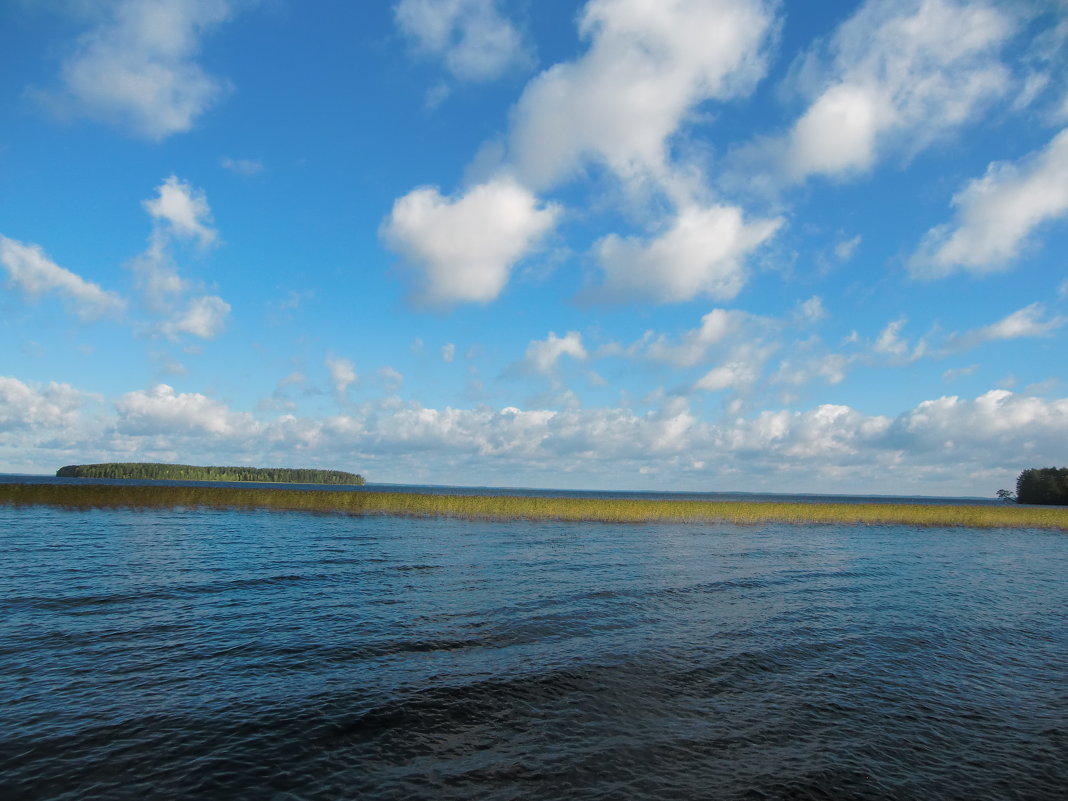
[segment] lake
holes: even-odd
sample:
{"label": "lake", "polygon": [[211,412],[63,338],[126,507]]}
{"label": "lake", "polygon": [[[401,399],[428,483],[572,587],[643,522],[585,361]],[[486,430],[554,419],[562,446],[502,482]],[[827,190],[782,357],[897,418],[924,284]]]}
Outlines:
{"label": "lake", "polygon": [[0,797],[7,799],[397,799],[420,798],[491,799],[1062,799],[1068,784],[1068,534],[1048,531],[824,526],[634,525],[417,519],[206,510],[92,511],[0,507]]}

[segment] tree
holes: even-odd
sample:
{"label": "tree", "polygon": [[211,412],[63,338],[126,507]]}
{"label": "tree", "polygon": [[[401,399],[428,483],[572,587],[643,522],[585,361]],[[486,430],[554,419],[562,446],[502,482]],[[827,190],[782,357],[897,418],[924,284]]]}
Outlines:
{"label": "tree", "polygon": [[1068,505],[1068,468],[1051,468],[1033,468],[1022,471],[1018,478],[1016,498],[1018,503],[1027,504],[1056,505]]}
{"label": "tree", "polygon": [[57,471],[57,477],[156,480],[191,480],[228,482],[251,481],[261,482],[360,485],[366,483],[362,475],[333,470],[309,469],[199,466],[146,463],[106,463],[100,464],[64,466]]}
{"label": "tree", "polygon": [[1015,495],[1010,490],[1004,489],[999,489],[997,492],[998,499],[1007,503],[1015,503],[1017,500]]}

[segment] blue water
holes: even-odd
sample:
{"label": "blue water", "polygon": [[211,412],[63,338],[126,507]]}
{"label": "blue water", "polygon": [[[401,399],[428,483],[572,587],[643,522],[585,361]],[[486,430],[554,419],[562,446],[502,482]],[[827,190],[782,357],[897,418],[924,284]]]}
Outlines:
{"label": "blue water", "polygon": [[1046,531],[824,526],[632,525],[473,521],[222,511],[76,511],[0,508],[0,799],[655,799],[1063,799],[1068,785],[1068,534]]}

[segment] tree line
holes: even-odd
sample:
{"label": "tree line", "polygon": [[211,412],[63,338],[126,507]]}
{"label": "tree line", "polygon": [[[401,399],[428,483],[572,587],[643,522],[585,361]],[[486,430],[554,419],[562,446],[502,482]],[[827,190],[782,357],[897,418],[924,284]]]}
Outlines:
{"label": "tree line", "polygon": [[362,485],[366,482],[362,475],[334,470],[279,468],[261,468],[238,466],[200,466],[152,463],[104,463],[84,465],[70,465],[62,467],[56,472],[56,477],[119,479],[222,481],[231,482],[249,481],[256,482]]}
{"label": "tree line", "polygon": [[1007,490],[998,490],[998,497],[1004,500],[1025,504],[1048,505],[1068,505],[1068,467],[1060,468],[1051,467],[1047,468],[1033,468],[1022,471],[1017,480],[1015,496]]}

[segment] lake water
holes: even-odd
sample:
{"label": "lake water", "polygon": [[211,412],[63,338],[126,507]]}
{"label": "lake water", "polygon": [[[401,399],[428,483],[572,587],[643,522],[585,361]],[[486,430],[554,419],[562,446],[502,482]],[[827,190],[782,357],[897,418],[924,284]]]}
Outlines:
{"label": "lake water", "polygon": [[633,525],[472,521],[223,511],[76,511],[0,508],[0,799],[413,799],[1063,799],[1068,789],[1068,534],[1045,531],[823,526]]}

